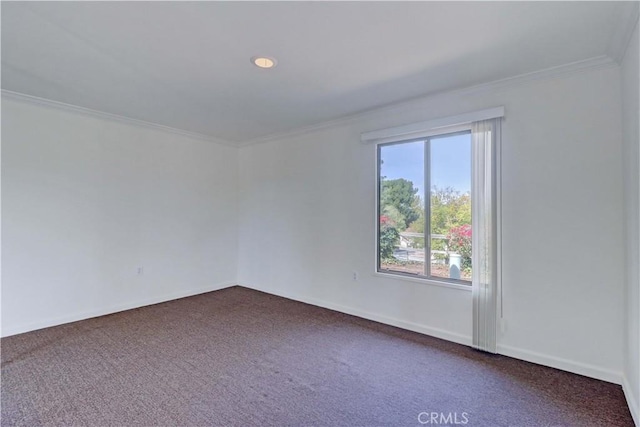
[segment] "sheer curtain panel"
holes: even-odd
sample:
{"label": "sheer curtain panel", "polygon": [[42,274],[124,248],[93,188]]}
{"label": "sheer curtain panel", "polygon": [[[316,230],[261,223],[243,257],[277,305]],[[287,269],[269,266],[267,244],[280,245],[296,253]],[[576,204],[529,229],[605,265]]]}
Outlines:
{"label": "sheer curtain panel", "polygon": [[498,287],[497,282],[498,271],[497,264],[497,149],[500,139],[501,118],[472,122],[472,265],[473,333],[473,347],[491,353],[496,353]]}

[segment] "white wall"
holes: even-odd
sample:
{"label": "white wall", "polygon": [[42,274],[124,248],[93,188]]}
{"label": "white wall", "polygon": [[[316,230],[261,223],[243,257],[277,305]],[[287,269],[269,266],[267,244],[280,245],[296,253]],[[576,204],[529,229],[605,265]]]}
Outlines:
{"label": "white wall", "polygon": [[[623,94],[637,89],[637,56],[628,56],[622,71],[614,65],[519,85],[499,85],[490,90],[464,91],[411,102],[313,131],[238,150],[168,133],[6,99],[2,102],[2,240],[2,335],[6,335],[214,289],[235,283],[310,302],[467,344],[471,335],[471,292],[375,275],[375,197],[375,146],[359,143],[360,132],[504,105],[507,113],[503,128],[503,260],[505,332],[498,338],[501,353],[619,383],[624,369],[631,390],[638,391],[638,305],[630,302],[624,315],[624,300],[638,299],[637,260],[629,253],[625,296],[625,254],[637,244],[637,163],[626,163],[627,232],[635,225],[636,235],[624,245],[621,106],[625,112],[625,150],[637,150],[637,99]],[[628,341],[625,366],[622,342]],[[359,281],[352,281],[352,271],[359,272]],[[141,264],[145,274],[135,274]]]}
{"label": "white wall", "polygon": [[622,79],[622,107],[625,215],[626,257],[627,264],[626,273],[626,326],[625,366],[624,370],[625,380],[624,389],[636,424],[640,425],[640,252],[639,248],[640,244],[640,174],[639,170],[640,156],[638,123],[640,119],[639,98],[640,89],[639,84],[639,50],[640,50],[637,24],[635,30],[622,63],[621,71]]}
{"label": "white wall", "polygon": [[[239,284],[382,321],[464,343],[471,343],[471,292],[374,275],[375,261],[375,147],[358,142],[362,132],[501,105],[506,106],[506,119],[503,126],[503,260],[505,332],[498,339],[501,353],[620,383],[622,374],[624,268],[621,159],[620,78],[618,66],[612,65],[554,78],[517,85],[495,85],[492,90],[465,91],[428,98],[372,113],[328,127],[240,149],[239,161],[240,221]],[[352,281],[352,270],[360,273],[359,281]]]}
{"label": "white wall", "polygon": [[[235,283],[237,267],[237,149],[160,131],[2,98],[2,245],[2,336],[219,288]],[[143,276],[137,275],[137,266],[144,266]]]}

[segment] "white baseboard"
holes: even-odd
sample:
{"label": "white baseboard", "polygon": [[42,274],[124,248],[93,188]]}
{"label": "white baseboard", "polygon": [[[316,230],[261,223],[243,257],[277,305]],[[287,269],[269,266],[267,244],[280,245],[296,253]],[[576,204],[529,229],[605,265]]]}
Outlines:
{"label": "white baseboard", "polygon": [[20,325],[7,327],[2,329],[2,337],[6,337],[31,331],[87,319],[115,313],[145,306],[164,302],[200,294],[235,286],[236,282],[225,282],[193,290],[179,291],[153,297],[139,301],[126,303],[72,314]]}
{"label": "white baseboard", "polygon": [[622,381],[622,373],[601,368],[596,366],[548,355],[499,344],[498,347],[498,353],[507,356],[526,361],[562,370],[581,375],[621,385]]}
{"label": "white baseboard", "polygon": [[[504,345],[498,345],[498,353],[507,356],[617,384],[621,384],[635,423],[640,426],[640,414],[637,400],[627,380],[621,373],[600,368],[595,366]],[[431,336],[464,345],[470,346],[472,342],[471,337],[437,328],[398,319],[327,301],[277,290],[268,289],[242,284],[238,286],[260,291],[274,295],[355,316]],[[227,282],[192,290],[175,292],[131,303],[121,304],[103,308],[11,327],[2,330],[2,337],[9,336],[44,328],[96,317],[200,294],[239,285],[234,282]]]}
{"label": "white baseboard", "polygon": [[[279,290],[267,289],[239,283],[240,286],[325,308],[390,325],[469,346],[473,345],[471,337],[432,327],[385,316],[355,308],[306,296],[297,295],[292,293]],[[622,384],[622,373],[608,370],[595,366],[516,348],[510,346],[498,345],[498,353],[503,355],[538,364],[605,381],[617,384]]]}
{"label": "white baseboard", "polygon": [[640,426],[640,403],[631,386],[628,381],[626,376],[623,376],[622,381],[622,388],[633,419],[636,426]]}
{"label": "white baseboard", "polygon": [[318,299],[311,297],[296,295],[292,293],[240,284],[240,286],[297,301],[347,314],[385,324],[420,333],[453,342],[465,345],[471,345],[472,341],[471,337],[437,328],[431,327],[378,314],[369,312],[363,310]]}

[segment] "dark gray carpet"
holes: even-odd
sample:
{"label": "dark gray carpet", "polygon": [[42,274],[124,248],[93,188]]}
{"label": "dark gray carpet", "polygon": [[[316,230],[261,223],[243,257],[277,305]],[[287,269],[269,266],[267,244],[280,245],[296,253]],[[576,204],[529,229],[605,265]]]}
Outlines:
{"label": "dark gray carpet", "polygon": [[50,425],[138,426],[419,426],[419,415],[432,426],[431,413],[436,413],[440,425],[457,423],[472,426],[628,426],[634,425],[619,386],[505,357],[483,354],[467,347],[247,289],[238,287],[1,339],[2,351],[1,425],[29,426]]}

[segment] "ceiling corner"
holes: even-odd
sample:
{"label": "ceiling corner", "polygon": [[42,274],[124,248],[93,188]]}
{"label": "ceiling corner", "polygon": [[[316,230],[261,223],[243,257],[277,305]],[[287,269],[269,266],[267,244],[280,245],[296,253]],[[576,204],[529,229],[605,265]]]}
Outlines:
{"label": "ceiling corner", "polygon": [[76,105],[61,102],[9,90],[3,88],[0,91],[2,98],[43,107],[56,109],[90,117],[141,127],[174,134],[182,136],[214,143],[220,145],[231,147],[238,148],[238,144],[234,142],[207,134],[199,133],[142,120]]}
{"label": "ceiling corner", "polygon": [[611,38],[607,51],[607,55],[620,64],[624,57],[634,30],[637,25],[639,19],[640,3],[639,1],[630,1],[625,3],[621,10],[620,16],[619,18],[620,22]]}

